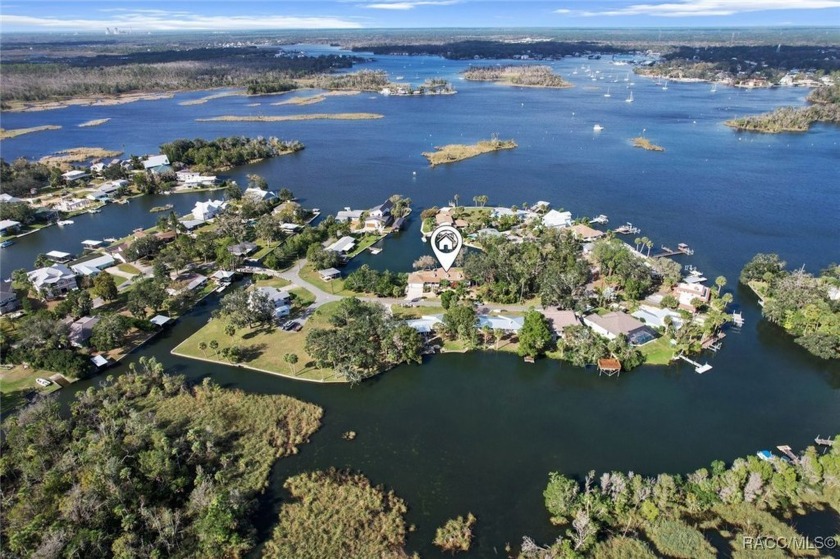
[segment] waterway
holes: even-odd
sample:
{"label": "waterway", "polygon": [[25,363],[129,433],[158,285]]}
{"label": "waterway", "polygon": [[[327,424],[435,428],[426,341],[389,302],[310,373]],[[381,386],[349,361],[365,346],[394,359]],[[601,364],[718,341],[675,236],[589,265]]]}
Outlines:
{"label": "waterway", "polygon": [[[214,137],[233,134],[274,136],[304,141],[306,150],[229,172],[242,185],[248,172],[263,175],[274,189],[289,187],[308,206],[332,213],[346,206],[369,207],[398,192],[413,198],[415,210],[446,203],[457,193],[464,204],[480,193],[501,206],[545,200],[578,216],[608,214],[613,225],[631,221],[658,245],[686,242],[697,252],[680,262],[697,266],[709,278],[724,274],[747,323],[741,331],[729,334],[720,353],[702,356],[714,369],[698,376],[690,366],[642,367],[619,378],[599,378],[596,372],[548,360],[528,365],[512,355],[480,354],[433,356],[421,366],[404,366],[356,387],[301,383],[233,367],[208,365],[171,356],[168,351],[208,319],[213,298],[179,321],[171,331],[136,353],[156,357],[174,371],[195,379],[210,376],[222,385],[259,393],[287,393],[325,407],[324,426],[297,456],[278,462],[259,522],[265,536],[276,515],[283,479],[299,471],[330,466],[353,468],[396,491],[411,507],[407,519],[418,527],[408,538],[409,547],[427,557],[440,556],[430,544],[436,525],[471,510],[479,519],[474,557],[503,556],[506,542],[516,547],[524,534],[552,542],[559,532],[549,524],[540,496],[550,470],[581,476],[590,470],[630,470],[647,474],[690,471],[717,459],[729,460],[784,443],[800,449],[816,436],[840,431],[840,366],[811,357],[779,329],[763,321],[753,296],[735,285],[740,268],[755,252],[777,252],[788,262],[814,271],[840,258],[840,198],[837,179],[840,128],[821,125],[806,134],[767,135],[736,133],[721,123],[732,116],[766,111],[780,105],[802,105],[806,89],[744,90],[672,82],[666,92],[652,80],[633,76],[634,103],[626,103],[626,68],[599,61],[568,59],[551,64],[576,86],[566,90],[523,89],[458,80],[457,72],[468,64],[429,57],[381,57],[369,65],[416,83],[434,75],[452,80],[460,93],[444,97],[405,98],[374,95],[336,96],[312,106],[270,105],[289,96],[227,97],[188,107],[177,104],[209,92],[179,93],[171,100],[4,115],[4,129],[59,123],[64,128],[3,141],[3,158],[37,157],[54,150],[86,145],[154,154],[160,144],[178,137]],[[37,253],[55,249],[79,252],[83,239],[119,236],[157,220],[147,209],[172,202],[180,214],[211,193],[140,199],[28,236],[0,253],[3,278],[16,267],[30,267]],[[476,141],[494,134],[517,141],[519,148],[431,169],[420,153],[441,144]],[[352,264],[404,270],[429,248],[420,241],[418,217],[405,232],[384,242],[382,254],[360,256]],[[381,120],[259,123],[194,122],[194,118],[231,114],[289,114],[312,112],[379,112]],[[631,147],[629,139],[642,133],[667,151],[657,154]],[[593,81],[574,71],[584,63],[610,78]],[[64,401],[100,379],[91,379],[60,394]],[[107,116],[113,120],[95,128],[77,128],[78,123]],[[350,428],[359,434],[351,443],[340,438]]]}

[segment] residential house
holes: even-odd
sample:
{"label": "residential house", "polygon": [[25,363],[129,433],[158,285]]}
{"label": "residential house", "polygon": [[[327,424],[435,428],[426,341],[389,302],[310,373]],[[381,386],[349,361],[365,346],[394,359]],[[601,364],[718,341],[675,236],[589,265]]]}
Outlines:
{"label": "residential house", "polygon": [[45,256],[50,260],[54,262],[62,263],[66,263],[72,259],[72,254],[67,252],[54,250],[46,253]]}
{"label": "residential house", "polygon": [[[337,212],[336,216],[336,220],[340,222],[351,222],[357,220],[362,216],[363,210],[352,210],[348,207],[341,211]],[[277,212],[279,208],[274,210]]]}
{"label": "residential house", "polygon": [[227,251],[236,256],[241,257],[247,256],[256,251],[257,245],[253,243],[249,242],[242,242],[242,243],[231,245],[227,247]]}
{"label": "residential house", "polygon": [[17,297],[17,294],[13,288],[11,282],[0,281],[0,315],[20,309],[20,303]]}
{"label": "residential house", "polygon": [[278,199],[277,195],[272,192],[258,188],[248,188],[243,192],[243,197],[251,200],[254,202],[272,202]]}
{"label": "residential house", "polygon": [[115,259],[121,262],[126,263],[129,261],[126,255],[126,253],[130,246],[130,243],[124,242],[117,245],[105,248],[104,251]]}
{"label": "residential house", "polygon": [[328,268],[317,272],[323,281],[330,281],[337,278],[341,278],[341,273],[338,269],[334,268]]}
{"label": "residential house", "polygon": [[586,243],[594,242],[605,235],[605,233],[583,224],[576,224],[571,227],[572,234],[578,239]]}
{"label": "residential house", "polygon": [[454,218],[450,214],[450,212],[442,210],[435,215],[435,219],[437,226],[447,225],[454,226]]}
{"label": "residential house", "polygon": [[524,326],[524,318],[520,317],[510,317],[492,314],[483,314],[478,316],[478,329],[489,328],[495,330],[501,330],[505,332],[517,332]]}
{"label": "residential house", "polygon": [[12,220],[2,220],[0,223],[0,236],[5,236],[11,234],[17,233],[22,223]]}
{"label": "residential house", "polygon": [[348,236],[344,236],[338,240],[334,243],[325,248],[326,250],[336,252],[345,257],[355,246],[356,242],[354,238]]}
{"label": "residential house", "polygon": [[169,170],[171,170],[170,163],[167,155],[156,155],[154,156],[150,156],[143,162],[144,170],[159,173]]}
{"label": "residential house", "polygon": [[123,179],[105,182],[99,185],[98,189],[87,195],[87,199],[103,202],[107,202],[114,198],[120,189],[129,186],[129,181]]}
{"label": "residential house", "polygon": [[86,198],[79,199],[73,198],[67,198],[62,200],[55,205],[55,208],[63,212],[67,213],[81,210],[89,206],[92,201]]}
{"label": "residential house", "polygon": [[425,315],[417,319],[405,320],[405,324],[422,334],[427,335],[432,333],[436,329],[438,325],[443,323],[442,319],[442,315]]}
{"label": "residential house", "polygon": [[71,265],[70,267],[76,274],[84,276],[95,276],[101,271],[116,264],[115,258],[108,254],[107,254],[79,263]]}
{"label": "residential house", "polygon": [[363,223],[363,230],[368,231],[375,231],[381,233],[392,223],[393,219],[391,212],[394,204],[389,200],[380,205],[372,208],[368,211],[368,214]]}
{"label": "residential house", "polygon": [[545,227],[554,228],[562,228],[571,226],[572,222],[572,213],[567,211],[563,212],[551,209],[542,218],[542,223]]}
{"label": "residential house", "polygon": [[70,329],[69,338],[71,345],[81,348],[87,345],[92,335],[93,328],[100,320],[99,316],[85,316],[69,324]]}
{"label": "residential house", "polygon": [[637,310],[632,313],[632,316],[642,321],[647,325],[656,328],[664,328],[666,325],[666,317],[671,317],[672,326],[676,329],[681,328],[684,322],[680,314],[672,310],[644,304],[641,304]]}
{"label": "residential house", "polygon": [[183,293],[194,291],[202,286],[206,283],[208,278],[202,274],[192,273],[179,283],[179,287],[171,287],[166,289],[167,293],[173,296]]}
{"label": "residential house", "polygon": [[689,283],[681,282],[674,287],[673,292],[674,297],[677,298],[680,307],[692,312],[696,312],[696,308],[692,302],[696,299],[708,304],[711,298],[711,290],[707,287],[699,283]]}
{"label": "residential house", "polygon": [[637,319],[623,312],[619,311],[600,315],[594,313],[584,317],[583,322],[598,334],[610,340],[616,339],[620,335],[626,336],[632,345],[641,345],[655,338],[653,332],[643,323]]}
{"label": "residential house", "polygon": [[176,173],[177,181],[183,186],[191,188],[202,186],[213,186],[217,181],[217,177],[210,175],[203,175],[196,172],[180,171]]}
{"label": "residential house", "polygon": [[30,281],[38,292],[46,299],[52,299],[60,297],[69,291],[77,289],[76,276],[72,270],[63,264],[54,264],[54,265],[37,269],[27,274]]}
{"label": "residential house", "polygon": [[557,337],[562,337],[565,329],[571,326],[577,326],[581,324],[581,321],[574,311],[552,308],[548,308],[541,311],[551,326],[554,332]]}
{"label": "residential house", "polygon": [[408,277],[406,299],[412,300],[421,297],[426,293],[434,293],[438,292],[442,284],[450,285],[465,281],[463,270],[452,268],[447,272],[440,268],[433,270],[422,270],[411,273]]}
{"label": "residential house", "polygon": [[289,316],[291,309],[292,298],[289,292],[272,287],[260,287],[255,289],[253,293],[257,293],[257,292],[265,294],[274,306],[274,313],[277,318]]}
{"label": "residential house", "polygon": [[236,273],[232,271],[218,270],[210,277],[215,280],[218,284],[222,285],[226,285],[230,284],[233,280]]}
{"label": "residential house", "polygon": [[90,176],[87,172],[79,170],[72,170],[62,174],[62,178],[68,183],[87,178]]}
{"label": "residential house", "polygon": [[196,203],[192,211],[193,217],[197,220],[205,221],[213,218],[224,210],[227,206],[227,202],[222,200],[210,200],[197,202]]}

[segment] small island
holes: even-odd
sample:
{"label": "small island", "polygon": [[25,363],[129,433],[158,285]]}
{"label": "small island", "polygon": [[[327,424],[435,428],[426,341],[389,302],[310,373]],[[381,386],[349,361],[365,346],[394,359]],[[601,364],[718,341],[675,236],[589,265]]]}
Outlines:
{"label": "small island", "polygon": [[106,123],[112,119],[110,118],[103,118],[99,119],[95,119],[87,121],[78,125],[78,127],[92,127],[101,125]]}
{"label": "small island", "polygon": [[486,153],[507,149],[512,149],[517,147],[515,140],[501,140],[494,137],[489,140],[484,140],[471,145],[457,144],[452,144],[436,147],[434,152],[424,152],[422,155],[427,158],[432,166],[460,161]]}
{"label": "small island", "polygon": [[270,122],[293,121],[322,120],[367,120],[382,119],[384,115],[376,113],[312,113],[310,114],[286,115],[262,115],[254,116],[240,115],[229,115],[205,118],[200,118],[194,119],[198,122],[225,121],[228,122]]}
{"label": "small island", "polygon": [[78,147],[58,151],[51,155],[42,157],[39,162],[46,165],[60,165],[85,161],[92,159],[116,157],[124,152],[117,150],[109,150],[99,147]]}
{"label": "small island", "polygon": [[541,65],[529,65],[525,66],[483,66],[471,67],[463,72],[463,77],[468,80],[475,81],[489,81],[503,84],[526,87],[563,88],[573,87],[572,85],[554,72],[549,66]]}
{"label": "small island", "polygon": [[6,129],[0,128],[0,140],[9,139],[22,135],[36,132],[61,129],[61,126],[55,125],[42,125],[44,126],[39,126],[27,128],[13,129]]}
{"label": "small island", "polygon": [[649,151],[664,152],[665,150],[663,147],[652,143],[651,141],[646,138],[640,136],[633,138],[632,142],[635,147],[641,148]]}

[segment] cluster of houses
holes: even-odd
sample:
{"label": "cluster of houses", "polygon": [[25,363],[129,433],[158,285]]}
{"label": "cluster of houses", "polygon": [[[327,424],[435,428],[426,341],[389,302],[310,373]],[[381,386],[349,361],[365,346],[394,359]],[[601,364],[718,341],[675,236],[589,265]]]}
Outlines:
{"label": "cluster of houses", "polygon": [[392,214],[393,208],[393,202],[388,200],[383,203],[367,210],[354,210],[347,208],[337,213],[336,220],[342,222],[350,222],[353,227],[353,232],[383,234],[389,231],[397,231],[403,226],[405,217],[397,217]]}

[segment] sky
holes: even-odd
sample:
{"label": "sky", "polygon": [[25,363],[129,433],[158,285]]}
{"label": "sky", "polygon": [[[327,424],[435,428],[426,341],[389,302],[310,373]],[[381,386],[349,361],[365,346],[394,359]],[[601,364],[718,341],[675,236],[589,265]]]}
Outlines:
{"label": "sky", "polygon": [[145,31],[395,28],[474,27],[616,27],[620,28],[651,27],[840,26],[840,0],[548,0],[536,1],[488,0],[212,0],[76,0],[0,0],[0,33],[51,31],[104,32],[107,27]]}

